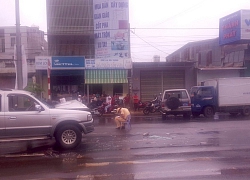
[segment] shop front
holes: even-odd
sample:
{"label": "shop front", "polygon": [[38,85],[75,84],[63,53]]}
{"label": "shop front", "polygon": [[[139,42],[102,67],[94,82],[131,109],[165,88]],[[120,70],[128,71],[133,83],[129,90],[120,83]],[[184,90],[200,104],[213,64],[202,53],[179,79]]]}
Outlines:
{"label": "shop front", "polygon": [[78,94],[84,94],[85,90],[84,81],[85,57],[81,56],[46,56],[42,57],[36,57],[36,73],[38,81],[44,91],[42,97],[46,99],[49,99],[57,101],[63,97],[69,99],[75,99]]}
{"label": "shop front", "polygon": [[112,95],[117,95],[121,98],[122,98],[127,94],[129,93],[129,86],[128,84],[131,73],[132,64],[130,59],[94,59],[92,60],[86,60],[86,67],[84,75],[85,79],[85,85],[87,92],[87,96],[90,97],[94,94],[107,95],[114,96]]}
{"label": "shop front", "polygon": [[129,92],[129,88],[128,83],[131,76],[131,60],[123,59],[108,60],[108,61],[97,59],[86,59],[83,57],[65,57],[55,56],[49,57],[36,57],[36,70],[39,84],[41,84],[44,91],[42,97],[48,99],[51,94],[51,100],[58,100],[63,97],[67,99],[76,99],[78,95],[83,95],[87,97],[87,101],[89,102],[93,94],[101,94],[113,96],[114,95],[118,95],[122,98],[124,96]]}

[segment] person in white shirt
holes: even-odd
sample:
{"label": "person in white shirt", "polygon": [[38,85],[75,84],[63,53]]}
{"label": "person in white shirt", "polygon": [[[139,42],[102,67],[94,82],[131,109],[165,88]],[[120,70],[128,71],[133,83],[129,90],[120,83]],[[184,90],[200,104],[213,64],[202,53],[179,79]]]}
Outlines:
{"label": "person in white shirt", "polygon": [[82,102],[82,98],[81,95],[78,95],[78,99],[76,99],[80,102]]}
{"label": "person in white shirt", "polygon": [[107,113],[108,108],[111,107],[111,100],[112,100],[111,96],[108,95],[106,98],[106,103],[107,105],[105,107],[105,113]]}

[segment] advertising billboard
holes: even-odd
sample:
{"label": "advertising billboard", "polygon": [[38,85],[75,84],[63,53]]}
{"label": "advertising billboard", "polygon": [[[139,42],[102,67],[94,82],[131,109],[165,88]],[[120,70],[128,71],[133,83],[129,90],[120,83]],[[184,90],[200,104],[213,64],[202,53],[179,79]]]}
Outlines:
{"label": "advertising billboard", "polygon": [[86,59],[85,62],[85,68],[88,69],[132,69],[132,62],[130,58],[117,59],[117,58],[103,58],[98,59]]}
{"label": "advertising billboard", "polygon": [[48,61],[52,62],[51,61],[51,56],[36,56],[35,59],[35,69],[38,70],[47,70],[48,68]]}
{"label": "advertising billboard", "polygon": [[220,19],[219,28],[219,44],[222,45],[228,44],[242,40],[250,40],[250,10],[241,10],[224,17]]}
{"label": "advertising billboard", "polygon": [[130,47],[129,42],[129,4],[128,0],[93,0],[93,9],[94,15],[93,13],[94,24],[95,46],[95,58],[117,58],[115,59],[128,58],[129,56],[129,51]]}
{"label": "advertising billboard", "polygon": [[85,68],[85,58],[82,56],[52,56],[52,69],[83,69]]}

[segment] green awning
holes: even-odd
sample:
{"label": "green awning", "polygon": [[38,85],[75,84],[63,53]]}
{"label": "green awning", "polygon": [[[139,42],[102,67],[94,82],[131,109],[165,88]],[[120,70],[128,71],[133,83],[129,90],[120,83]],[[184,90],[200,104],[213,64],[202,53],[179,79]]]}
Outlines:
{"label": "green awning", "polygon": [[85,70],[85,84],[103,84],[124,83],[128,83],[127,76],[127,70],[112,70],[106,69],[104,70],[96,69],[94,70]]}

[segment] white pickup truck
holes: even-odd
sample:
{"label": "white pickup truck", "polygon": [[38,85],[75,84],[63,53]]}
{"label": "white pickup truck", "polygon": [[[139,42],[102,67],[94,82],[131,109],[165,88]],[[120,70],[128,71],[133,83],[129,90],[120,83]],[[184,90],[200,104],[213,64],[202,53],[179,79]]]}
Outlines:
{"label": "white pickup truck", "polygon": [[0,142],[12,141],[29,140],[43,139],[50,138],[55,138],[56,142],[61,148],[65,149],[69,149],[74,148],[81,143],[83,133],[86,134],[91,132],[94,130],[93,119],[91,113],[87,111],[81,110],[62,109],[51,107],[46,103],[41,101],[35,97],[29,92],[21,90],[5,89],[0,89]]}

